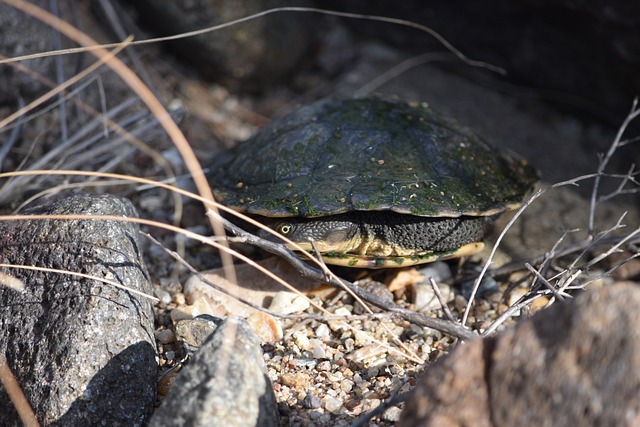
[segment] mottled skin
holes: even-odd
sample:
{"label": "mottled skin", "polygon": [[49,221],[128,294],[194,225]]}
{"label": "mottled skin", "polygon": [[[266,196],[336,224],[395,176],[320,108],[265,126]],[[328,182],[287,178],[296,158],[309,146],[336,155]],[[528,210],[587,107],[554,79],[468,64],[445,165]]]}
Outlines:
{"label": "mottled skin", "polygon": [[[479,241],[483,238],[489,219],[485,217],[437,218],[433,219],[384,211],[380,212],[355,212],[344,214],[310,219],[298,218],[287,218],[279,220],[262,220],[268,225],[282,235],[297,243],[316,242],[318,249],[323,252],[350,253],[383,257],[412,256],[433,252],[451,252],[468,243]],[[268,233],[262,231],[261,235],[267,237]],[[270,239],[278,237],[271,235]]]}

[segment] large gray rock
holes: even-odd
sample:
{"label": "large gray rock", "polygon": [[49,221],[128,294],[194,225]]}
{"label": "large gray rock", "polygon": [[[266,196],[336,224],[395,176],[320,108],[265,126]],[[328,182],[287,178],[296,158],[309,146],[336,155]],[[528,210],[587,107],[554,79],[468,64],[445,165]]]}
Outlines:
{"label": "large gray rock", "polygon": [[163,403],[153,416],[150,426],[155,427],[177,426],[184,427],[206,426],[247,427],[252,426],[269,427],[278,425],[278,415],[274,392],[267,374],[258,340],[247,322],[239,317],[230,317],[223,322],[201,347],[192,360],[178,375]]}
{"label": "large gray rock", "polygon": [[[33,18],[26,17],[23,13],[14,8],[0,2],[0,50],[4,56],[11,57],[46,51],[53,49],[52,36],[52,30],[44,24]],[[15,66],[5,64],[0,66],[0,104],[15,102],[19,95],[25,96],[31,93],[41,92],[44,88],[42,84],[32,77],[21,71]],[[43,75],[49,76],[54,75],[54,61],[50,58],[42,58],[25,61],[22,65]],[[43,0],[35,3],[44,3],[47,1]]]}
{"label": "large gray rock", "polygon": [[[392,2],[381,0],[360,1],[356,0],[327,0],[322,4],[328,8],[409,20],[430,27],[470,58],[482,60],[506,69],[505,81],[515,83],[518,87],[502,87],[505,91],[523,99],[532,95],[569,109],[575,109],[618,124],[618,117],[627,113],[634,96],[640,93],[640,79],[635,78],[640,70],[640,64],[635,53],[640,49],[640,2],[621,0],[528,0],[515,2],[508,0],[489,0],[469,2],[464,0],[434,0],[427,2]],[[427,34],[408,27],[356,20],[343,20],[361,34],[419,52],[444,51],[442,45]],[[462,72],[470,71],[466,66]]]}
{"label": "large gray rock", "polygon": [[[58,273],[4,268],[4,272],[22,280],[26,286],[24,293],[0,286],[0,351],[6,358],[40,423],[44,425],[144,425],[153,410],[156,396],[155,387],[157,369],[155,343],[153,335],[153,311],[149,300],[102,282]],[[3,263],[38,266],[83,273],[111,280],[139,291],[150,293],[151,289],[139,249],[137,226],[132,223],[98,220],[21,220],[0,223],[0,254]],[[135,216],[135,211],[129,202],[110,196],[77,196],[59,200],[49,205],[28,210],[25,214],[77,214]],[[17,416],[4,390],[0,390],[1,425],[18,425]]]}
{"label": "large gray rock", "polygon": [[512,330],[492,338],[474,341],[459,347],[449,356],[441,359],[428,369],[404,407],[400,426],[623,426],[640,425],[640,287],[627,284],[607,287],[586,294],[567,304],[557,304],[525,321]]}
{"label": "large gray rock", "polygon": [[[167,43],[175,55],[188,62],[204,76],[223,84],[233,90],[245,92],[267,90],[274,84],[286,81],[304,58],[312,52],[313,28],[319,17],[308,14],[290,12],[272,14],[212,32]],[[138,10],[138,20],[159,35],[168,36],[222,24],[273,8],[285,6],[313,6],[310,0],[287,1],[279,0],[195,0],[187,2],[172,2],[153,0],[128,0]]]}

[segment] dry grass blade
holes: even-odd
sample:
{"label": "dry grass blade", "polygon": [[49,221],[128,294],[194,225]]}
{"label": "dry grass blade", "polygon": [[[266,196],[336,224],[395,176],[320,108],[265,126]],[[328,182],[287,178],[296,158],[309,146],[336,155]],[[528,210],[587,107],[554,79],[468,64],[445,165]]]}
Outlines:
{"label": "dry grass blade", "polygon": [[[210,201],[214,200],[213,195],[198,160],[185,137],[162,104],[152,92],[141,80],[137,75],[118,58],[114,56],[104,62],[125,81],[133,91],[137,93],[150,110],[157,118],[160,124],[171,138],[182,157],[193,179],[197,189],[203,198]],[[6,3],[44,22],[77,43],[86,47],[90,46],[94,47],[90,52],[99,58],[110,57],[109,51],[99,46],[96,41],[66,22],[38,7],[28,2],[21,0],[1,0]],[[226,275],[232,283],[236,281],[232,260],[228,254],[222,251],[221,255]],[[218,235],[223,235],[224,231],[218,224],[212,223],[212,226]]]}
{"label": "dry grass blade", "polygon": [[[413,28],[430,35],[461,61],[471,66],[483,68],[505,76],[507,71],[502,68],[486,62],[471,59],[465,55],[435,30],[427,26],[403,19],[380,16],[343,12],[318,8],[304,7],[280,7],[266,10],[221,24],[202,29],[169,36],[137,41],[131,44],[138,45],[177,40],[216,31],[276,13],[290,12],[307,13],[313,13],[353,19],[374,21],[388,23]],[[0,64],[63,54],[86,52],[114,47],[116,44],[106,44],[102,45],[94,44],[85,44],[84,48],[67,49],[17,57],[4,60],[0,60]],[[16,0],[2,0],[13,5],[25,2]]]}
{"label": "dry grass blade", "polygon": [[[115,281],[87,274],[66,270],[29,265],[9,264],[0,263],[0,268],[9,268],[31,270],[44,272],[48,272],[67,275],[102,282],[108,284],[117,288],[148,299],[154,302],[159,302],[158,298],[153,296],[121,284]],[[58,218],[61,219],[80,219],[80,218]],[[36,219],[34,218],[26,218],[29,219]],[[86,220],[88,218],[81,218]]]}
{"label": "dry grass blade", "polygon": [[34,413],[30,405],[15,378],[8,365],[4,355],[0,355],[0,382],[6,391],[20,418],[25,427],[37,427],[40,425],[36,418]]}

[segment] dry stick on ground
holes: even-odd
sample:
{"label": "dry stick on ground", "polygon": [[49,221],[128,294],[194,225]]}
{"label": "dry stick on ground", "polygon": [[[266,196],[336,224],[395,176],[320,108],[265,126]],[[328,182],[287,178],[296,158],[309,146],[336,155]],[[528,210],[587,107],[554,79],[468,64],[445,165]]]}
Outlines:
{"label": "dry stick on ground", "polygon": [[[552,258],[558,258],[578,252],[576,259],[580,259],[586,252],[592,250],[595,246],[606,244],[611,246],[606,252],[578,267],[573,266],[565,269],[550,279],[545,280],[545,288],[534,287],[525,295],[513,304],[503,313],[483,332],[482,336],[487,336],[491,334],[508,318],[516,312],[541,297],[546,295],[555,296],[559,293],[566,295],[565,290],[583,288],[596,279],[591,280],[577,287],[570,286],[574,280],[598,262],[615,252],[625,243],[632,244],[636,239],[640,241],[640,226],[625,236],[608,239],[587,239],[559,250],[554,253],[539,258],[534,261],[534,265],[546,262]],[[639,252],[622,261],[599,277],[607,276],[618,267],[631,260],[640,257]],[[619,228],[621,218],[613,227],[600,233],[595,237],[607,235]],[[549,288],[550,280],[555,280],[556,285]],[[544,279],[536,275],[536,279]],[[528,269],[531,264],[526,263]]]}
{"label": "dry stick on ground", "polygon": [[451,311],[450,311],[437,283],[433,277],[429,277],[429,282],[441,306],[446,317],[452,322],[456,322],[456,320]]}
{"label": "dry stick on ground", "polygon": [[555,188],[568,185],[577,185],[577,182],[583,180],[594,177],[596,174],[592,174],[579,177],[550,186],[539,190],[523,203],[510,220],[499,235],[483,267],[475,281],[467,304],[463,316],[461,324],[464,326],[466,323],[479,286],[490,266],[497,249],[509,230],[528,206],[539,197],[549,191]]}
{"label": "dry stick on ground", "polygon": [[[630,142],[636,142],[640,139],[634,138],[624,142],[622,138],[630,123],[640,115],[640,109],[638,109],[638,99],[635,98],[631,110],[620,127],[617,134],[605,156],[601,159],[596,173],[579,177],[559,183],[538,191],[525,202],[516,213],[499,236],[493,249],[481,272],[475,282],[461,324],[465,325],[476,293],[482,279],[490,265],[497,248],[507,232],[526,208],[536,199],[548,191],[561,186],[576,185],[579,181],[590,178],[595,178],[590,203],[588,229],[589,237],[586,242],[591,244],[595,240],[593,235],[594,231],[595,210],[598,203],[616,196],[625,192],[637,191],[637,189],[625,190],[623,186],[630,182],[639,185],[635,177],[635,167],[632,165],[627,174],[621,177],[621,183],[615,191],[603,198],[598,197],[599,184],[602,178],[607,175],[604,171],[608,163],[618,148]],[[611,253],[623,243],[634,238],[636,231],[625,238],[603,256],[602,255],[588,264],[590,266],[603,259]],[[579,268],[578,271],[562,279],[569,284],[583,271]],[[597,237],[601,238],[612,231],[613,228],[603,233],[599,233]],[[585,253],[591,247],[588,243],[584,248]],[[614,227],[619,227],[622,217]],[[565,289],[559,285],[560,290]]]}
{"label": "dry stick on ground", "polygon": [[241,242],[253,245],[283,258],[305,277],[312,280],[324,282],[342,289],[347,289],[368,303],[394,314],[414,324],[435,329],[461,339],[468,340],[478,337],[473,332],[453,322],[429,317],[398,306],[391,302],[386,301],[346,280],[327,276],[321,269],[310,266],[302,260],[284,245],[263,239],[247,232],[223,218],[216,215],[216,219],[221,222],[228,231],[238,237]]}
{"label": "dry stick on ground", "polygon": [[[601,238],[615,229],[620,227],[621,218],[615,226],[608,230],[597,235],[594,239],[592,222],[595,215],[595,210],[597,202],[597,186],[600,179],[604,176],[608,176],[604,172],[603,162],[608,162],[616,149],[621,146],[620,140],[626,128],[633,119],[640,115],[640,110],[636,109],[637,102],[634,101],[633,109],[621,127],[607,154],[601,162],[601,165],[596,173],[582,176],[566,181],[561,182],[539,190],[524,203],[505,227],[499,236],[494,247],[489,256],[481,272],[476,280],[464,314],[462,324],[465,325],[473,301],[481,280],[488,269],[499,244],[511,227],[528,206],[536,199],[548,191],[552,190],[559,187],[569,185],[576,185],[580,181],[591,178],[595,178],[594,187],[594,191],[591,202],[589,216],[589,238],[585,243],[583,253],[585,253]],[[626,175],[622,176],[616,175],[625,183],[629,182],[638,183],[634,176],[629,174],[634,174],[634,167],[631,167],[630,172]],[[620,186],[615,192],[607,196],[608,199],[624,192],[629,192],[637,191],[638,189],[626,190]],[[564,280],[570,284],[581,273],[582,269],[579,269],[573,274]],[[615,246],[616,248],[625,242],[632,240],[635,236],[635,232],[625,238]],[[604,258],[604,256],[600,256],[598,261]],[[613,251],[608,251],[607,256]],[[593,261],[589,266],[594,265]],[[574,263],[581,257],[579,256]]]}
{"label": "dry stick on ground", "polygon": [[301,314],[285,314],[273,311],[238,296],[208,279],[204,274],[200,272],[176,252],[167,248],[160,242],[148,233],[140,232],[143,236],[159,247],[187,269],[191,273],[199,278],[199,280],[216,290],[258,311],[260,311],[278,318],[286,319],[325,320],[323,321],[334,320],[369,320],[373,319],[382,320],[389,319],[397,316],[390,313],[367,313],[359,315],[334,315],[305,313]]}

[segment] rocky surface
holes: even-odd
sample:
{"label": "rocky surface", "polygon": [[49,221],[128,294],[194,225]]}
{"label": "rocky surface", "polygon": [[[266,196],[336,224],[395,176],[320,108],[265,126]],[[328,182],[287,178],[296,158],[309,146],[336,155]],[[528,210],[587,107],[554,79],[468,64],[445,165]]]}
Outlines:
{"label": "rocky surface", "polygon": [[[4,354],[38,419],[44,425],[145,425],[152,412],[156,396],[155,387],[157,366],[151,301],[109,284],[87,278],[57,273],[11,268],[2,271],[21,280],[26,286],[22,292],[0,286],[0,353]],[[0,252],[3,263],[57,269],[86,274],[113,281],[137,291],[149,293],[151,289],[149,279],[139,251],[138,230],[135,224],[116,221],[88,220],[17,220],[0,223]],[[112,196],[75,196],[27,210],[24,214],[67,214],[135,216],[135,210],[129,202]],[[19,425],[16,414],[3,389],[0,404],[3,425]]]}
{"label": "rocky surface", "polygon": [[[263,57],[243,45],[230,43],[221,32],[211,34],[213,40],[223,41],[224,62],[241,71],[256,71],[255,79],[249,83],[228,68],[224,77],[204,81],[187,64],[179,63],[158,44],[129,47],[120,54],[168,105],[183,107],[179,123],[205,167],[220,150],[248,137],[272,117],[325,96],[377,93],[423,102],[473,128],[496,145],[519,152],[541,171],[545,185],[596,171],[599,153],[607,150],[630,105],[634,92],[624,85],[617,58],[613,67],[586,67],[580,58],[559,55],[562,62],[549,59],[548,52],[575,47],[576,39],[602,58],[602,46],[627,31],[618,7],[600,15],[601,6],[564,1],[559,8],[584,11],[563,15],[582,24],[589,13],[597,20],[611,20],[620,30],[600,37],[605,26],[586,26],[599,43],[591,45],[573,25],[555,26],[556,6],[526,1],[513,8],[536,8],[541,24],[527,14],[512,17],[481,2],[463,8],[432,1],[426,9],[428,20],[469,56],[507,66],[512,74],[517,61],[559,91],[549,92],[519,73],[516,87],[484,70],[463,65],[424,32],[411,33],[412,49],[404,43],[395,44],[390,25],[358,19],[324,19],[321,14],[280,14],[295,25],[303,16],[329,24],[315,34],[321,41],[311,46],[308,61],[282,84],[279,72],[266,71],[281,66],[296,38],[268,19],[260,20],[264,31],[282,32],[285,36],[276,53]],[[445,334],[410,323],[386,313],[360,314],[359,305],[348,294],[305,281],[268,260],[260,264],[306,292],[315,305],[272,284],[245,264],[238,269],[239,284],[232,286],[214,272],[206,278],[252,303],[272,309],[273,317],[210,291],[204,283],[188,282],[189,272],[164,249],[176,249],[193,268],[199,271],[220,267],[218,252],[197,241],[155,228],[144,228],[165,247],[142,241],[156,297],[154,330],[162,372],[172,372],[185,363],[183,349],[198,351],[194,343],[211,332],[213,320],[184,321],[204,312],[222,317],[241,312],[261,332],[264,356],[280,412],[279,426],[347,425],[370,412],[390,396],[411,389],[421,371],[447,352],[454,340]],[[148,119],[142,102],[120,103],[134,96],[106,66],[83,83],[61,103],[26,117],[28,124],[15,134],[15,146],[4,159],[0,153],[1,170],[68,168],[88,170],[115,170],[136,176],[167,177],[158,160],[168,160],[179,174],[187,171],[175,149],[159,133],[160,127]],[[549,252],[568,229],[582,228],[566,236],[542,272],[555,285],[562,279],[556,273],[575,260],[579,267],[616,241],[607,235],[603,243],[560,260],[556,252],[585,240],[592,181],[588,180],[538,198],[503,241],[493,267],[518,259],[515,272],[487,280],[497,292],[475,300],[468,324],[477,333],[499,323],[499,330],[510,328],[550,301],[550,293],[499,318],[533,290],[544,294],[521,263]],[[372,278],[389,286],[395,304],[435,317],[460,319],[466,308],[469,286],[460,286],[460,269],[450,261],[450,274],[407,272],[404,280],[395,272],[380,271]],[[181,211],[168,191],[131,186],[111,186],[90,189],[127,195],[144,217],[171,223],[182,211],[181,225],[206,237],[211,234],[201,205],[187,203]],[[639,259],[615,266],[638,251],[637,244],[584,270],[572,283],[578,286],[610,286],[614,280],[638,280]],[[620,196],[604,200],[596,212],[596,233],[611,227],[625,210],[629,212],[617,235],[627,235],[638,225],[638,194],[622,201]],[[138,28],[130,26],[116,37],[100,37],[100,27],[87,12],[87,4],[116,7],[117,2],[67,2],[59,15],[103,41],[122,40],[129,32],[142,39]],[[5,213],[37,191],[56,186],[56,176],[0,185],[0,206]],[[121,137],[102,121],[106,115],[159,151],[155,158],[137,151],[130,143],[104,144]],[[0,110],[2,118],[15,111],[18,97],[33,98],[18,79],[0,83],[0,97],[13,103]],[[637,141],[617,150],[606,171],[623,175],[638,158]],[[597,118],[614,117],[609,128],[593,118],[592,103],[563,95],[576,89],[573,79],[599,100]],[[7,28],[39,35],[33,50],[50,49],[45,31],[12,22]],[[604,55],[615,59],[639,38],[623,37],[605,49]],[[369,423],[388,427],[397,423],[399,408],[393,406]],[[49,382],[41,388],[20,377],[19,384],[31,395],[48,393]],[[467,415],[471,425],[480,422],[486,411],[471,412],[460,406],[455,414]],[[555,46],[539,42],[551,22],[550,39],[564,32]],[[76,65],[93,61],[91,56],[68,55],[62,58]],[[115,23],[129,24],[135,17],[116,9]],[[503,27],[523,29],[526,37],[510,39]],[[120,383],[103,386],[110,399],[118,396]],[[482,387],[484,379],[469,363],[470,379]],[[154,423],[173,422],[173,415],[166,411],[154,418]],[[232,406],[243,397],[228,392],[224,405]],[[394,11],[422,5],[411,2],[393,5]],[[19,54],[0,40],[1,54]],[[247,37],[251,48],[258,46],[263,35]],[[176,49],[188,52],[189,40],[179,40]],[[172,389],[163,376],[160,398]],[[442,295],[439,299],[428,277],[435,277]],[[257,254],[245,246],[233,245],[251,258]],[[359,30],[366,25],[375,29],[365,38]],[[516,45],[516,55],[507,54],[504,45]],[[85,311],[68,322],[84,323]],[[259,85],[267,86],[259,97],[252,91]],[[620,180],[611,177],[609,188],[615,189]],[[33,67],[50,77],[52,68],[41,68]],[[54,354],[50,348],[36,348],[37,352]],[[638,16],[628,13],[632,29]],[[27,43],[29,36],[20,34],[17,41]],[[0,129],[2,142],[11,129]],[[182,2],[189,7],[210,2]],[[87,177],[77,177],[77,182],[90,184]],[[233,28],[241,36],[247,27]],[[60,262],[74,258],[65,252]],[[491,15],[489,20],[478,19],[483,13]],[[1,39],[14,42],[13,33]],[[93,294],[98,301],[107,291]],[[19,74],[24,83],[36,83]],[[46,7],[57,2],[36,2]],[[422,22],[418,12],[410,18]],[[331,316],[318,311],[321,305]],[[601,73],[592,81],[594,69]]]}
{"label": "rocky surface", "polygon": [[278,414],[273,390],[262,357],[262,352],[258,341],[248,324],[241,317],[228,317],[202,345],[189,364],[179,373],[162,405],[155,413],[150,423],[150,427],[171,426],[262,426],[269,427],[278,425]]}
{"label": "rocky surface", "polygon": [[[168,43],[170,50],[205,76],[236,91],[265,91],[275,84],[285,81],[304,58],[309,56],[314,38],[315,20],[309,16],[299,15],[294,18],[281,13],[276,13],[220,30]],[[139,21],[157,35],[168,36],[210,27],[274,8],[285,6],[312,6],[312,2],[307,0],[288,1],[274,0],[251,0],[231,1],[209,0],[169,3],[151,0],[136,0],[127,2],[135,6]]]}
{"label": "rocky surface", "polygon": [[[52,30],[47,26],[34,18],[25,18],[22,13],[3,2],[0,6],[0,51],[4,57],[13,57],[56,49],[55,38]],[[16,103],[15,92],[16,88],[22,96],[27,96],[37,94],[43,91],[46,86],[14,64],[14,66],[6,65],[0,65],[0,104],[8,103],[12,104]],[[28,60],[19,65],[46,76],[55,76],[55,60],[50,57]],[[41,7],[48,3],[44,0],[33,1]],[[58,60],[62,64],[64,60],[61,56]]]}
{"label": "rocky surface", "polygon": [[460,346],[447,357],[441,359],[428,369],[406,404],[400,425],[405,426],[542,426],[565,425],[583,426],[606,425],[637,425],[640,421],[640,313],[637,309],[640,303],[640,289],[635,284],[622,284],[596,290],[580,296],[573,301],[556,305],[521,323],[513,329],[492,338],[476,340]]}
{"label": "rocky surface", "polygon": [[[640,90],[640,82],[633,77],[640,69],[640,65],[632,53],[640,48],[638,33],[640,22],[640,4],[623,0],[599,0],[588,2],[571,0],[551,1],[528,0],[515,3],[508,0],[467,2],[463,0],[437,0],[424,4],[420,2],[389,3],[383,0],[370,1],[365,4],[356,0],[323,2],[325,7],[359,13],[406,19],[432,28],[471,58],[483,60],[504,68],[506,72],[499,86],[502,90],[518,92],[523,96],[535,96],[568,109],[585,113],[606,121],[614,119],[616,114],[625,114],[632,99]],[[417,53],[443,50],[438,42],[413,28],[348,19],[348,24],[362,36],[376,40],[384,27],[386,41]],[[459,67],[459,62],[445,60],[452,69],[464,74],[464,67]],[[539,89],[531,91],[527,87]]]}

